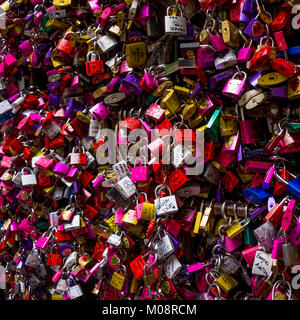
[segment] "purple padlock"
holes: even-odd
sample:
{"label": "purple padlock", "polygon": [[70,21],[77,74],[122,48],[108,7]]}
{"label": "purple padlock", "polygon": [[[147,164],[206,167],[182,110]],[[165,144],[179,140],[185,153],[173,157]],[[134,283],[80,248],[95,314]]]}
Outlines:
{"label": "purple padlock", "polygon": [[109,116],[111,112],[109,108],[104,105],[100,103],[98,103],[89,110],[89,111],[94,118],[99,121],[103,121]]}
{"label": "purple padlock", "polygon": [[72,79],[69,89],[72,91],[76,91],[80,86],[80,79],[78,75],[75,75]]}
{"label": "purple padlock", "polygon": [[272,99],[279,99],[277,98],[287,99],[287,87],[285,86],[281,86],[283,87],[279,87],[273,88],[270,94],[269,98]]}
{"label": "purple padlock", "polygon": [[65,117],[73,117],[75,116],[77,111],[81,111],[85,109],[85,105],[77,100],[73,98],[70,98],[67,103],[65,110]]}
{"label": "purple padlock", "polygon": [[228,45],[224,43],[222,35],[218,34],[214,35],[211,35],[209,39],[209,40],[213,47],[216,51],[217,52],[223,52],[229,49]]}
{"label": "purple padlock", "polygon": [[158,80],[156,76],[152,73],[150,72],[146,72],[144,75],[145,82],[147,87],[151,89],[152,90],[154,90],[158,87],[159,83],[158,85]]}
{"label": "purple padlock", "polygon": [[249,61],[252,54],[252,51],[251,46],[252,40],[249,45],[249,47],[244,47],[240,49],[239,50],[237,56],[237,61],[241,63],[245,63]]}
{"label": "purple padlock", "polygon": [[239,98],[242,94],[246,86],[246,81],[245,81],[247,76],[245,72],[242,71],[241,73],[242,73],[244,77],[243,80],[236,79],[234,78],[240,74],[238,72],[235,74],[234,74],[233,78],[229,79],[226,84],[222,91],[222,94],[226,96],[230,97],[234,99]]}
{"label": "purple padlock", "polygon": [[188,22],[187,25],[187,33],[186,35],[178,36],[177,39],[181,41],[193,41],[195,38],[194,25],[192,23]]}
{"label": "purple padlock", "polygon": [[66,176],[64,178],[66,179],[64,180],[71,181],[75,180],[78,175],[79,171],[79,169],[75,167],[71,167],[68,172]]}
{"label": "purple padlock", "polygon": [[49,106],[58,107],[60,104],[61,99],[60,96],[59,96],[55,94],[50,93],[49,96]]}
{"label": "purple padlock", "polygon": [[200,68],[208,68],[212,66],[214,66],[215,56],[213,47],[209,45],[203,45],[198,48],[197,51],[197,66]]}
{"label": "purple padlock", "polygon": [[69,165],[68,165],[64,163],[57,163],[52,170],[52,172],[58,175],[65,176],[66,176],[70,168]]}
{"label": "purple padlock", "polygon": [[252,18],[248,25],[247,26],[244,30],[244,33],[250,37],[254,42],[260,42],[260,39],[264,36],[266,35],[266,29],[264,25],[265,24],[263,24],[255,18]]}
{"label": "purple padlock", "polygon": [[137,95],[141,95],[143,91],[143,88],[139,85],[141,81],[141,79],[138,75],[134,73],[131,73],[121,80],[121,84],[128,90],[133,94]]}
{"label": "purple padlock", "polygon": [[111,93],[114,89],[114,88],[118,82],[119,82],[120,78],[121,77],[117,76],[113,78],[107,86],[107,89],[106,89],[108,93]]}
{"label": "purple padlock", "polygon": [[190,96],[191,99],[194,99],[198,98],[203,91],[204,89],[203,85],[199,82],[201,81],[197,81],[197,83],[194,89],[191,91]]}

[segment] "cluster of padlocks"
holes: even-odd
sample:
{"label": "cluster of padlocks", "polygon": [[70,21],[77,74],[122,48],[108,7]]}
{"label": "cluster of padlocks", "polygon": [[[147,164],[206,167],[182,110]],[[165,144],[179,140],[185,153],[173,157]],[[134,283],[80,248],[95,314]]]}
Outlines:
{"label": "cluster of padlocks", "polygon": [[300,230],[299,209],[300,187],[299,167],[300,137],[300,55],[299,30],[300,5],[292,1],[232,0],[88,0],[1,0],[0,9],[0,228],[0,293],[3,300],[220,300],[297,300],[300,296]]}

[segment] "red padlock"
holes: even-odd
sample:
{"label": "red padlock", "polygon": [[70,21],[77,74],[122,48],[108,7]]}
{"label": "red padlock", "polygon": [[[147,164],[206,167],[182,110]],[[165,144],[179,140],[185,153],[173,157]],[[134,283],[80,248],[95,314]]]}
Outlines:
{"label": "red padlock", "polygon": [[277,58],[273,60],[272,60],[271,64],[272,68],[285,76],[289,78],[292,78],[294,75],[296,71],[296,66],[292,63],[282,58]]}
{"label": "red padlock", "polygon": [[271,47],[268,45],[265,46],[257,51],[253,56],[250,61],[249,68],[250,71],[252,72],[260,68],[268,62],[270,58],[271,54]]}
{"label": "red padlock", "polygon": [[104,73],[104,65],[103,60],[100,60],[100,56],[98,52],[94,51],[90,51],[87,55],[87,60],[85,64],[86,73],[88,76],[92,76]]}
{"label": "red padlock", "polygon": [[61,51],[67,55],[70,55],[73,50],[72,44],[71,41],[66,39],[69,34],[72,38],[72,35],[70,34],[75,34],[72,32],[68,32],[64,37],[60,39],[56,47],[57,50]]}

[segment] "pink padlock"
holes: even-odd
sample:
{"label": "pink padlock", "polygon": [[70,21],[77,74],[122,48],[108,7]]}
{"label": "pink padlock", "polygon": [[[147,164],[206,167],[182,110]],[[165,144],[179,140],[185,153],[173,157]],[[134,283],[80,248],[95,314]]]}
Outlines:
{"label": "pink padlock", "polygon": [[244,47],[239,49],[237,56],[237,61],[240,63],[245,63],[249,61],[252,54],[252,52],[251,45],[252,41],[251,39],[249,46],[250,47]]}
{"label": "pink padlock", "polygon": [[149,72],[145,72],[144,75],[145,82],[146,86],[152,90],[155,90],[158,86],[159,85],[157,77],[150,71],[152,69],[150,68]]}
{"label": "pink padlock", "polygon": [[238,72],[233,75],[233,78],[229,79],[226,84],[222,91],[222,94],[226,96],[230,97],[234,99],[239,98],[242,94],[246,86],[246,81],[245,81],[247,76],[245,72],[243,71],[240,73],[244,76],[243,80],[238,79],[234,79],[240,74]]}
{"label": "pink padlock", "polygon": [[134,182],[144,182],[148,180],[148,176],[149,168],[146,166],[139,166],[131,169],[131,181]]}
{"label": "pink padlock", "polygon": [[251,268],[252,268],[254,261],[256,253],[256,252],[258,249],[259,248],[258,245],[256,246],[254,246],[248,249],[242,251],[242,254],[246,262],[249,266]]}
{"label": "pink padlock", "polygon": [[200,114],[202,117],[206,117],[207,115],[208,114],[214,110],[215,106],[215,104],[212,99],[210,95],[211,94],[204,94],[204,95],[199,101],[197,104],[198,106],[198,110]]}
{"label": "pink padlock", "polygon": [[61,270],[57,270],[53,276],[52,278],[52,282],[56,283],[58,281],[62,274],[62,271]]}
{"label": "pink padlock", "polygon": [[96,178],[92,185],[94,189],[98,190],[101,189],[102,185],[102,183],[105,179],[100,175],[97,177]]}
{"label": "pink padlock", "polygon": [[54,162],[52,159],[49,159],[45,157],[42,157],[36,161],[35,164],[36,167],[43,170],[47,170],[53,166]]}
{"label": "pink padlock", "polygon": [[161,108],[159,104],[155,103],[152,103],[146,111],[145,115],[151,119],[157,122],[161,122],[163,118],[165,115],[165,111]]}
{"label": "pink padlock", "polygon": [[16,197],[18,200],[24,203],[26,203],[30,201],[30,198],[28,192],[24,190],[20,190]]}
{"label": "pink padlock", "polygon": [[109,116],[111,112],[109,108],[104,105],[100,103],[98,103],[89,110],[89,111],[94,118],[99,121],[103,121]]}
{"label": "pink padlock", "polygon": [[9,69],[10,68],[17,62],[17,60],[13,55],[9,53],[10,54],[7,54],[4,58],[5,68]]}
{"label": "pink padlock", "polygon": [[20,223],[18,227],[19,227],[19,229],[23,231],[25,236],[27,237],[35,228],[33,224],[29,219],[25,218],[20,222]]}
{"label": "pink padlock", "polygon": [[230,252],[231,252],[235,250],[242,245],[243,245],[243,241],[242,241],[240,236],[238,235],[233,238],[232,239],[227,236],[225,238],[224,246],[227,251]]}
{"label": "pink padlock", "polygon": [[224,41],[222,35],[218,34],[214,35],[211,35],[209,39],[210,42],[216,51],[217,52],[223,52],[229,49],[228,45],[224,43]]}
{"label": "pink padlock", "polygon": [[50,241],[50,239],[52,235],[52,231],[48,232],[47,230],[41,237],[39,237],[35,244],[35,247],[37,247],[41,249],[45,249],[48,245]]}
{"label": "pink padlock", "polygon": [[203,269],[203,266],[201,262],[196,262],[198,263],[195,263],[191,265],[186,266],[187,272],[190,273],[198,271]]}
{"label": "pink padlock", "polygon": [[33,50],[33,46],[31,41],[29,40],[25,40],[27,41],[23,41],[18,47],[21,52],[22,52],[23,56],[27,57],[31,54]]}
{"label": "pink padlock", "polygon": [[5,75],[5,67],[4,60],[3,56],[0,56],[0,77],[4,77]]}
{"label": "pink padlock", "polygon": [[181,222],[180,224],[177,220],[170,218],[166,227],[166,231],[169,233],[170,233],[175,237],[177,237],[180,231],[181,227]]}
{"label": "pink padlock", "polygon": [[117,76],[115,77],[111,80],[107,86],[106,90],[109,94],[110,93],[114,90],[114,88],[118,82],[119,82],[120,78],[121,77]]}
{"label": "pink padlock", "polygon": [[29,118],[27,117],[25,117],[18,123],[17,128],[18,130],[23,131],[26,129],[27,124],[29,120]]}
{"label": "pink padlock", "polygon": [[295,208],[296,208],[296,202],[294,199],[290,199],[288,204],[286,208],[282,217],[281,226],[281,228],[283,231],[287,231],[292,221],[293,216]]}
{"label": "pink padlock", "polygon": [[68,172],[66,176],[63,178],[68,181],[72,181],[75,180],[79,173],[79,169],[75,167],[71,167]]}
{"label": "pink padlock", "polygon": [[127,60],[123,60],[123,61],[120,66],[120,75],[124,73],[127,73],[133,70],[133,68],[129,68],[127,62]]}
{"label": "pink padlock", "polygon": [[144,27],[145,27],[148,19],[149,19],[150,13],[150,8],[148,3],[147,3],[140,6],[136,16],[135,19],[140,24]]}
{"label": "pink padlock", "polygon": [[69,91],[76,91],[80,86],[80,80],[79,75],[75,75],[72,79],[69,89],[71,90]]}
{"label": "pink padlock", "polygon": [[66,176],[70,168],[69,165],[68,165],[64,163],[57,163],[52,170],[52,172],[58,175],[65,176]]}
{"label": "pink padlock", "polygon": [[115,211],[115,217],[114,222],[119,225],[120,225],[124,224],[122,222],[122,220],[124,216],[124,210],[121,208],[119,208],[119,209]]}
{"label": "pink padlock", "polygon": [[283,256],[282,250],[282,246],[285,242],[284,237],[280,237],[279,239],[275,239],[273,243],[273,247],[271,257],[273,259],[281,259]]}

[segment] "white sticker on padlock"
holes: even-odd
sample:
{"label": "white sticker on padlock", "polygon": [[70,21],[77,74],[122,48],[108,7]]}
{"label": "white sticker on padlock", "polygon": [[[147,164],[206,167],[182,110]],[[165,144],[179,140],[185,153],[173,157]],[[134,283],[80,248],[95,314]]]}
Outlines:
{"label": "white sticker on padlock", "polygon": [[180,271],[182,267],[181,263],[178,260],[175,255],[171,255],[166,261],[164,265],[164,267],[165,273],[169,280],[175,278]]}
{"label": "white sticker on padlock", "polygon": [[57,282],[56,290],[63,291],[67,291],[68,287],[68,284],[66,280],[64,279],[59,279],[58,284]]}
{"label": "white sticker on padlock", "polygon": [[45,133],[48,138],[52,140],[53,139],[61,132],[61,129],[57,123],[53,122],[52,122],[44,129],[45,131]]}
{"label": "white sticker on padlock", "polygon": [[119,245],[120,247],[121,241],[121,237],[115,234],[112,234],[112,236],[111,234],[107,240],[107,243],[118,247]]}
{"label": "white sticker on padlock", "polygon": [[73,218],[71,223],[68,223],[64,225],[64,230],[68,231],[76,229],[80,227],[81,223],[80,219],[80,215],[78,214],[76,214]]}
{"label": "white sticker on padlock", "polygon": [[155,199],[154,202],[154,203],[156,207],[156,213],[157,215],[161,215],[167,213],[174,213],[178,211],[178,208],[175,196],[173,195],[169,196]]}
{"label": "white sticker on padlock", "polygon": [[161,260],[165,259],[166,258],[170,255],[174,253],[175,249],[172,241],[168,235],[165,235],[156,243],[155,248],[157,255],[158,259]]}
{"label": "white sticker on padlock", "polygon": [[7,112],[12,110],[12,107],[10,103],[8,102],[10,101],[4,100],[0,103],[0,114],[3,114]]}
{"label": "white sticker on padlock", "polygon": [[123,160],[113,165],[112,168],[116,175],[116,177],[118,181],[126,177],[127,176],[129,176],[130,172],[126,162]]}
{"label": "white sticker on padlock", "polygon": [[122,194],[127,198],[128,198],[135,194],[136,192],[136,188],[135,186],[128,176],[126,176],[117,183],[117,185]]}
{"label": "white sticker on padlock", "polygon": [[263,251],[256,251],[256,253],[252,269],[252,274],[261,275],[266,276],[270,274],[272,267],[273,263],[273,259],[271,258],[271,254],[269,254]]}
{"label": "white sticker on padlock", "polygon": [[83,295],[83,293],[81,287],[78,285],[76,285],[68,288],[70,289],[68,290],[69,294],[71,300],[79,297]]}

